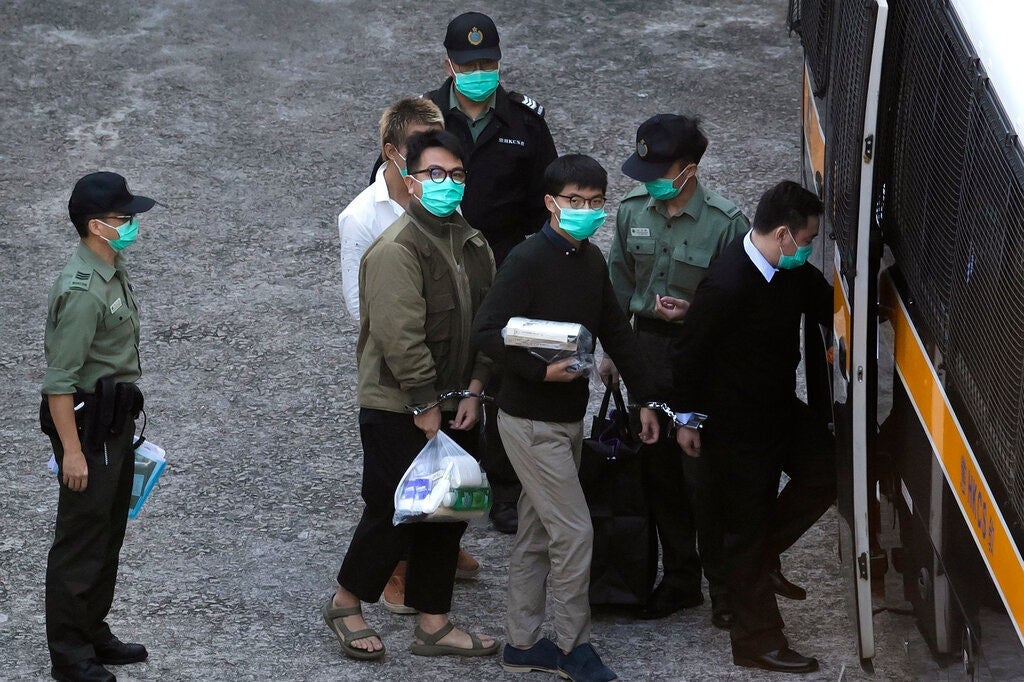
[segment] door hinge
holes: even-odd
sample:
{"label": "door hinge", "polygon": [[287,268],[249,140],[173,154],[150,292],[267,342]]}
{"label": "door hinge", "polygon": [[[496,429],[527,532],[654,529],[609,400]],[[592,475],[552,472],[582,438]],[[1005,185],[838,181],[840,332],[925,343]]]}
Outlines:
{"label": "door hinge", "polygon": [[873,156],[874,134],[867,136],[864,140],[864,159],[865,163],[871,163]]}
{"label": "door hinge", "polygon": [[864,580],[868,580],[868,565],[869,559],[868,554],[865,552],[860,554],[857,561],[858,565],[860,579]]}

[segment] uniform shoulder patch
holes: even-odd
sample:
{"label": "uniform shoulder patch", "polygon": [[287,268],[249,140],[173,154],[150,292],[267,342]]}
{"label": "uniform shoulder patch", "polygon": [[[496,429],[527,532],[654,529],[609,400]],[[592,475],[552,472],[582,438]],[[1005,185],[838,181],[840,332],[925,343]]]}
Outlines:
{"label": "uniform shoulder patch", "polygon": [[725,214],[728,218],[732,219],[742,215],[742,211],[734,203],[718,194],[710,191],[705,190],[705,200],[708,205],[712,206]]}
{"label": "uniform shoulder patch", "polygon": [[93,274],[93,271],[76,271],[72,277],[68,285],[68,289],[81,290],[88,290],[90,285]]}
{"label": "uniform shoulder patch", "polygon": [[544,114],[544,107],[532,98],[524,94],[513,92],[509,92],[509,99],[513,102],[517,103],[530,110],[539,117],[543,118]]}

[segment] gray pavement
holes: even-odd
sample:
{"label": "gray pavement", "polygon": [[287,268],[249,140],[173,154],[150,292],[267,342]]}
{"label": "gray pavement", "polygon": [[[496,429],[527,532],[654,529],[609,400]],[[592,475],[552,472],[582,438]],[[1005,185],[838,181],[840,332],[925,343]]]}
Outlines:
{"label": "gray pavement", "polygon": [[[336,214],[365,185],[376,150],[376,121],[390,101],[435,87],[442,78],[441,36],[448,19],[464,9],[480,9],[494,16],[503,39],[503,83],[544,103],[558,150],[591,153],[611,171],[610,197],[621,197],[631,185],[617,170],[632,148],[635,128],[646,116],[663,111],[700,114],[711,141],[701,178],[751,213],[760,192],[778,179],[799,176],[800,53],[784,26],[786,1],[486,2],[468,7],[449,2],[254,1],[7,0],[0,5],[0,207],[0,312],[0,665],[0,679],[48,679],[43,612],[43,575],[56,507],[56,483],[44,470],[49,451],[36,421],[47,291],[78,239],[65,214],[72,182],[84,173],[107,168],[126,175],[133,188],[168,204],[143,216],[140,241],[128,253],[143,310],[142,353],[150,439],[166,448],[170,466],[139,519],[130,523],[111,623],[123,638],[147,643],[151,661],[116,671],[127,680],[361,680],[507,679],[495,660],[419,659],[406,650],[414,622],[369,605],[366,614],[391,649],[384,663],[357,663],[344,658],[318,615],[359,515],[361,458],[356,425],[354,353],[356,330],[341,304]],[[593,641],[622,679],[773,679],[730,664],[727,634],[710,627],[707,605],[658,622],[636,622],[620,614],[596,614]],[[836,520],[832,511],[783,559],[791,578],[809,587],[809,600],[782,604],[788,635],[800,651],[821,657],[822,671],[806,679],[863,679],[853,646],[835,548]],[[479,579],[457,585],[453,617],[459,624],[502,635],[509,537],[479,526],[469,530],[464,544],[485,563]],[[882,679],[909,679],[902,651],[895,650]],[[893,630],[912,630],[912,622],[894,617]]]}

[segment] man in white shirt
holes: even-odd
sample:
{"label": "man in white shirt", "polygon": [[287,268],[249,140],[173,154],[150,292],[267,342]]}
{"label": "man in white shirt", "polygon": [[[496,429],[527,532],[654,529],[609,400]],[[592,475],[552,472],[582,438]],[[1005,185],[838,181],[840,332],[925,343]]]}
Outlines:
{"label": "man in white shirt", "polygon": [[362,191],[338,216],[338,226],[341,246],[341,266],[344,302],[349,313],[355,321],[359,321],[359,298],[358,279],[360,259],[367,249],[387,227],[405,212],[410,196],[404,183],[406,140],[414,133],[444,129],[444,118],[439,108],[430,100],[422,98],[406,98],[397,102],[385,110],[380,120],[380,137],[382,164],[375,172],[373,183]]}
{"label": "man in white shirt", "polygon": [[[436,104],[425,98],[406,98],[397,102],[384,111],[379,124],[382,163],[374,173],[374,181],[359,194],[338,216],[338,226],[341,246],[341,269],[344,302],[350,315],[358,323],[360,318],[359,303],[359,269],[362,256],[374,241],[398,218],[404,214],[411,196],[404,180],[406,173],[406,140],[415,133],[444,129],[444,116]],[[384,591],[382,599],[387,609],[396,614],[414,614],[416,610],[404,605],[406,561],[400,561]],[[456,578],[467,579],[475,577],[479,570],[479,563],[463,549],[459,551]]]}

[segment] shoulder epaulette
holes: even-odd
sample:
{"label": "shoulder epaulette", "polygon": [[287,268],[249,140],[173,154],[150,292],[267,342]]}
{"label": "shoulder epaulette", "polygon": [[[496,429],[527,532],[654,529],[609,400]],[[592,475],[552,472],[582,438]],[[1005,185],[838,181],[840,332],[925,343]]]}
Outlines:
{"label": "shoulder epaulette", "polygon": [[728,218],[732,219],[742,214],[741,210],[732,202],[716,193],[705,190],[705,202],[724,213]]}
{"label": "shoulder epaulette", "polygon": [[526,95],[514,92],[509,92],[508,94],[510,101],[519,104],[535,113],[539,117],[543,118],[544,114],[544,107],[532,98]]}
{"label": "shoulder epaulette", "polygon": [[69,284],[67,289],[84,290],[88,290],[90,285],[93,274],[93,271],[76,271]]}

